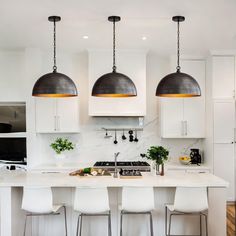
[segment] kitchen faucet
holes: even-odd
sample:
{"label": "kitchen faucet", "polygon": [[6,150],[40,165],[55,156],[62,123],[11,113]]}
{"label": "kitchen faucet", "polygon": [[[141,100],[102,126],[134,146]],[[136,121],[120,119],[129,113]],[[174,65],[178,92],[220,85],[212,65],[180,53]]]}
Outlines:
{"label": "kitchen faucet", "polygon": [[118,177],[117,172],[118,174],[117,163],[117,158],[120,153],[121,152],[116,152],[118,153],[114,153],[115,169],[113,176],[115,178],[117,178]]}

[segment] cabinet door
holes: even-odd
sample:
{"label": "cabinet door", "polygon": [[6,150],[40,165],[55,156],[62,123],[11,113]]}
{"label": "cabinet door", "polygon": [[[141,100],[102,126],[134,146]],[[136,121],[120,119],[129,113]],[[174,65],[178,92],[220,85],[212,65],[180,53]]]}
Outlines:
{"label": "cabinet door", "polygon": [[70,98],[61,98],[57,99],[57,106],[56,104],[57,110],[57,117],[56,121],[57,131],[60,132],[78,132],[79,130],[79,110],[78,97],[74,97]]}
{"label": "cabinet door", "polygon": [[235,84],[234,80],[235,74],[235,60],[234,56],[213,56],[212,61],[212,70],[213,90],[213,98],[233,98],[234,96],[234,88]]}
{"label": "cabinet door", "polygon": [[35,98],[36,106],[36,132],[42,133],[46,133],[55,132],[56,130],[56,99],[52,98]]}
{"label": "cabinet door", "polygon": [[161,98],[161,134],[163,138],[176,138],[183,137],[184,133],[183,126],[183,99],[175,98]]}
{"label": "cabinet door", "polygon": [[234,148],[234,144],[214,144],[214,173],[215,175],[220,177],[227,181],[230,184],[228,189],[227,190],[227,200],[230,201],[235,201],[235,161]]}
{"label": "cabinet door", "polygon": [[214,102],[214,143],[222,143],[220,144],[227,143],[232,143],[235,141],[234,138],[235,118],[235,102],[232,100],[227,100],[225,101],[220,101]]}
{"label": "cabinet door", "polygon": [[201,89],[201,97],[189,98],[185,98],[184,101],[184,132],[186,137],[191,138],[204,138],[205,136],[205,61],[203,60],[181,60],[181,65],[182,71],[186,73],[191,75],[192,77],[196,79]]}

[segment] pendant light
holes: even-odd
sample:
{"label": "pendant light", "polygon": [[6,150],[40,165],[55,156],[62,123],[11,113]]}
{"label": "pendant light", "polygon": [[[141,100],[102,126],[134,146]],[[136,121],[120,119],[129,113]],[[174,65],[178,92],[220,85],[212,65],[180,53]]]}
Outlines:
{"label": "pendant light", "polygon": [[103,75],[99,78],[98,78],[93,87],[92,92],[92,96],[103,97],[130,97],[137,96],[137,93],[135,85],[131,79],[127,76],[123,74],[116,71],[116,60],[115,62],[116,57],[115,52],[116,54],[115,42],[116,44],[115,31],[115,23],[120,21],[122,19],[118,16],[110,16],[107,20],[113,23],[113,63],[112,72]]}
{"label": "pendant light", "polygon": [[57,72],[56,59],[56,22],[60,22],[61,18],[60,16],[51,16],[47,19],[51,22],[53,22],[54,26],[53,39],[54,37],[54,54],[53,61],[54,59],[53,71],[42,76],[37,80],[33,88],[32,96],[43,97],[70,97],[77,96],[77,90],[75,85],[72,79],[70,79],[67,75],[60,73]]}
{"label": "pendant light", "polygon": [[169,74],[164,77],[159,83],[156,90],[156,96],[165,97],[194,97],[201,96],[201,91],[199,85],[195,79],[191,76],[187,74],[180,71],[181,67],[180,66],[180,57],[179,36],[180,32],[179,27],[179,23],[184,21],[186,17],[180,16],[175,16],[171,19],[175,22],[177,22],[177,68],[176,66],[177,71],[174,73]]}

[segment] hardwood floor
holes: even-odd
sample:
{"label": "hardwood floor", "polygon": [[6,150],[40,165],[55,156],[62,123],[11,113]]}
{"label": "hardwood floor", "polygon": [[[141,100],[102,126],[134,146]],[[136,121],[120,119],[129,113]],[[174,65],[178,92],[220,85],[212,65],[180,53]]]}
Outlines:
{"label": "hardwood floor", "polygon": [[236,234],[235,220],[236,221],[235,215],[235,211],[236,205],[228,205],[227,208],[227,236],[235,236]]}

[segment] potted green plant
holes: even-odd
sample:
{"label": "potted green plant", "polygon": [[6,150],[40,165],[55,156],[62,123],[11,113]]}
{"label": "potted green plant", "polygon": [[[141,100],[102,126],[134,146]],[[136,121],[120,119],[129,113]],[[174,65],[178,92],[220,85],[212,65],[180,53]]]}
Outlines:
{"label": "potted green plant", "polygon": [[49,145],[53,148],[52,149],[56,152],[56,158],[62,159],[66,157],[65,156],[64,152],[67,151],[73,150],[75,146],[73,143],[66,138],[57,138],[54,142]]}
{"label": "potted green plant", "polygon": [[145,157],[150,160],[154,161],[156,165],[156,174],[164,175],[164,163],[167,159],[168,160],[169,151],[162,146],[151,146],[147,151],[147,153],[142,156]]}

